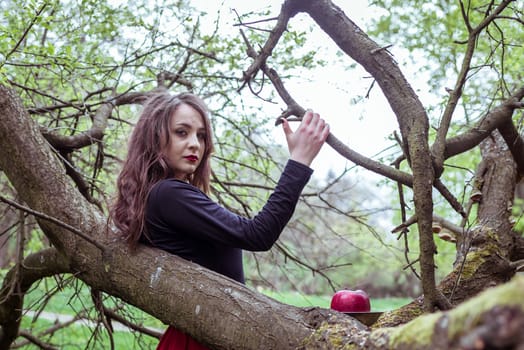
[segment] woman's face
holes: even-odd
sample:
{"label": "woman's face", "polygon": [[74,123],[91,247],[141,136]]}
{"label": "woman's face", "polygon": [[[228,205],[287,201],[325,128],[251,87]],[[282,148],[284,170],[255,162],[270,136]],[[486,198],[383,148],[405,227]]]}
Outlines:
{"label": "woman's face", "polygon": [[205,149],[206,132],[203,118],[197,110],[186,104],[182,104],[177,107],[175,112],[170,121],[170,139],[167,150],[168,164],[173,171],[175,178],[183,181],[187,181],[188,177],[195,172],[202,160]]}

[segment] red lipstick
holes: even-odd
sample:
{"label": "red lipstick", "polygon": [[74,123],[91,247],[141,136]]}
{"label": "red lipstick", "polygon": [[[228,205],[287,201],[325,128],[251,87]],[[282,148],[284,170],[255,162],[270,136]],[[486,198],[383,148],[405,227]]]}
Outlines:
{"label": "red lipstick", "polygon": [[188,155],[190,156],[185,156],[184,158],[192,162],[196,162],[198,159],[198,157],[194,155]]}

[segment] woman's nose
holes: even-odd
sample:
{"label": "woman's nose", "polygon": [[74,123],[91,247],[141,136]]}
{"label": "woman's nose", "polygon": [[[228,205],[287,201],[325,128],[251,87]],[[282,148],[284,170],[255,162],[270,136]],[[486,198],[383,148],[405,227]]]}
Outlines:
{"label": "woman's nose", "polygon": [[195,132],[195,134],[191,134],[190,140],[189,141],[190,147],[199,147],[200,145],[199,138],[198,140],[198,136]]}

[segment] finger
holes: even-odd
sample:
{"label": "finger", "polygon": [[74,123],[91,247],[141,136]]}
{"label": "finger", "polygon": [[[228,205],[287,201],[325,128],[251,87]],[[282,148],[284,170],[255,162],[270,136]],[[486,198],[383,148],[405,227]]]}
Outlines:
{"label": "finger", "polygon": [[307,125],[309,125],[310,124],[312,119],[313,119],[314,114],[312,110],[311,109],[307,109],[302,119],[302,124]]}
{"label": "finger", "polygon": [[323,127],[325,123],[324,119],[321,118],[319,113],[315,113],[314,112],[311,123],[313,127],[314,126],[318,128],[322,128]]}
{"label": "finger", "polygon": [[330,133],[330,127],[328,123],[326,123],[325,122],[324,127],[322,131],[322,140],[324,141],[326,140]]}
{"label": "finger", "polygon": [[285,135],[287,137],[292,134],[292,131],[290,127],[289,123],[286,118],[281,118],[282,123],[282,127]]}
{"label": "finger", "polygon": [[312,121],[312,125],[316,127],[316,128],[319,132],[324,128],[325,124],[325,120],[321,118],[319,114],[315,114],[313,119]]}

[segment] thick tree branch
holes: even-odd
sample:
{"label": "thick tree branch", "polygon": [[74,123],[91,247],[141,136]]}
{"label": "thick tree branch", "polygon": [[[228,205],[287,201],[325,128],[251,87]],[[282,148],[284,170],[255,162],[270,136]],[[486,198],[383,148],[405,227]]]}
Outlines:
{"label": "thick tree branch", "polygon": [[512,121],[509,120],[503,123],[498,127],[498,131],[499,131],[506,142],[513,157],[517,165],[518,172],[520,177],[524,176],[524,141]]}
{"label": "thick tree branch", "polygon": [[107,125],[107,121],[113,109],[113,105],[109,103],[103,103],[97,110],[93,119],[93,123],[90,129],[79,134],[70,136],[57,134],[48,129],[43,129],[42,133],[52,146],[58,149],[64,149],[71,150],[80,148],[91,145],[97,142],[101,142]]}
{"label": "thick tree branch", "polygon": [[93,122],[90,129],[82,133],[70,136],[63,135],[56,133],[49,129],[42,129],[42,133],[52,146],[57,149],[65,149],[70,151],[75,149],[79,149],[92,144],[102,141],[107,125],[108,119],[112,112],[114,106],[110,103],[104,103],[99,106],[93,118]]}
{"label": "thick tree branch", "polygon": [[[520,177],[524,176],[524,141],[522,137],[510,118],[499,125],[498,129],[504,140],[508,146],[513,158],[517,164],[517,170]],[[518,108],[520,109],[524,108],[524,102],[521,100],[524,99],[524,87],[523,87],[510,97],[507,103],[516,109]]]}
{"label": "thick tree branch", "polygon": [[514,111],[517,108],[522,108],[522,106],[519,102],[524,98],[524,87],[520,87],[513,95],[489,112],[472,128],[460,135],[448,139],[446,143],[445,158],[447,159],[459,154],[463,153],[477,146],[495,130],[505,123],[510,122]]}

